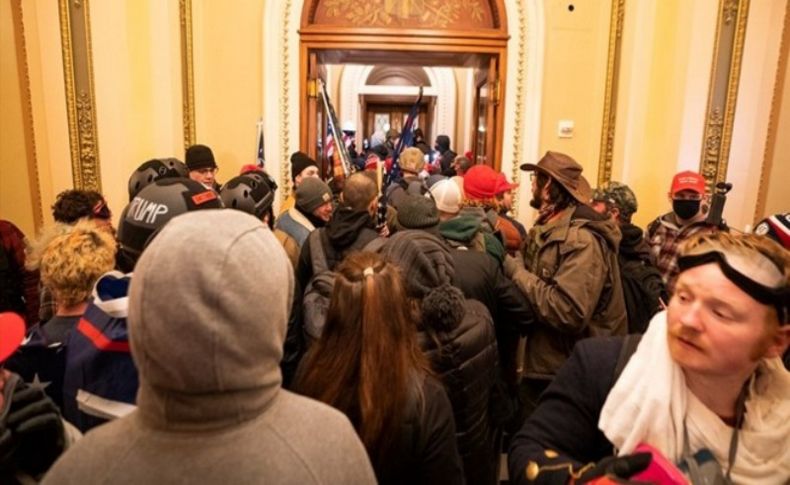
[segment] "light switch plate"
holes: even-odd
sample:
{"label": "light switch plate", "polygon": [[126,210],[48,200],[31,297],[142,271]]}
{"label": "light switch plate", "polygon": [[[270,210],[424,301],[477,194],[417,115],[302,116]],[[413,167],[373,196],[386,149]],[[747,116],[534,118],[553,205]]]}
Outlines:
{"label": "light switch plate", "polygon": [[557,134],[559,138],[572,138],[574,134],[574,122],[571,120],[560,120],[558,123],[558,130]]}

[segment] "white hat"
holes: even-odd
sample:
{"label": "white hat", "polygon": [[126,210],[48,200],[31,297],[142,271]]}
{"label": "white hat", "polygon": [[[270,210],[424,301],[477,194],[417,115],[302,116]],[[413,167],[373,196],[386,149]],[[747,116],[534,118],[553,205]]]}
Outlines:
{"label": "white hat", "polygon": [[434,184],[429,190],[435,201],[438,209],[443,212],[454,214],[460,212],[460,205],[462,198],[462,194],[461,189],[457,183],[450,179],[445,179]]}

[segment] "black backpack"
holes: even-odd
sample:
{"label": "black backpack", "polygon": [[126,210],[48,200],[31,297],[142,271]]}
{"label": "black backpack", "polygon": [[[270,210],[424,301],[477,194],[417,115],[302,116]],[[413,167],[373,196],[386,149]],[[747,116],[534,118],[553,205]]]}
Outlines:
{"label": "black backpack", "polygon": [[644,333],[650,321],[655,314],[662,309],[662,302],[666,303],[667,297],[665,286],[660,273],[656,268],[643,260],[625,259],[620,254],[619,259],[620,273],[628,321],[628,333]]}

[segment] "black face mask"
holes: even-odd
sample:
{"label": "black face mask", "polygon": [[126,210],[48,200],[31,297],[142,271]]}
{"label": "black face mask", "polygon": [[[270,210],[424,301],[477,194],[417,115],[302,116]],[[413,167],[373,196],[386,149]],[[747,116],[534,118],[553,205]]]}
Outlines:
{"label": "black face mask", "polygon": [[700,208],[701,200],[673,200],[673,210],[678,217],[682,219],[687,220],[692,218],[698,214]]}

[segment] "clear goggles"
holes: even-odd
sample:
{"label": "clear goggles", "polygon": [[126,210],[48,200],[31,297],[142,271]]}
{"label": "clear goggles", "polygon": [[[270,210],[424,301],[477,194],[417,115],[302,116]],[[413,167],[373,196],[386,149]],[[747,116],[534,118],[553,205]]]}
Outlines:
{"label": "clear goggles", "polygon": [[790,290],[783,270],[776,265],[772,260],[758,251],[745,248],[723,248],[719,245],[714,243],[706,243],[688,251],[682,256],[678,258],[678,265],[681,272],[694,267],[716,262],[726,278],[739,288],[760,303],[776,308],[781,325],[790,323]]}

